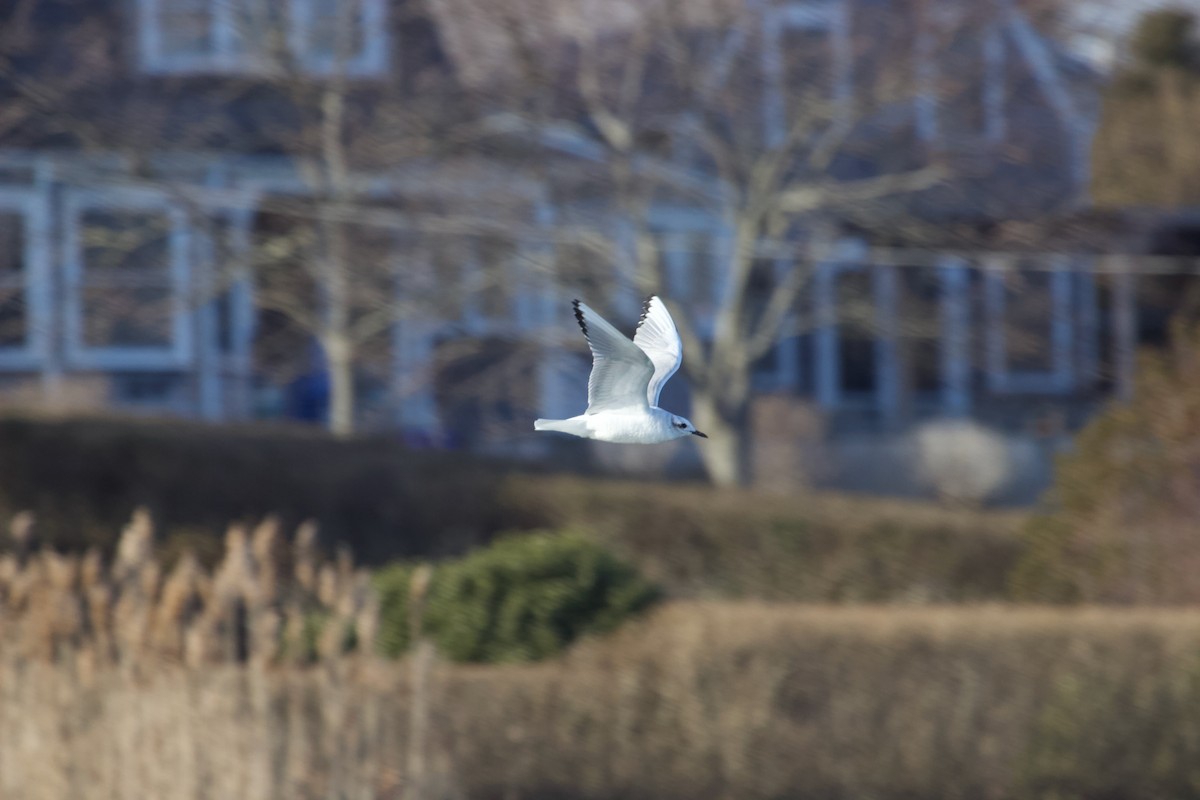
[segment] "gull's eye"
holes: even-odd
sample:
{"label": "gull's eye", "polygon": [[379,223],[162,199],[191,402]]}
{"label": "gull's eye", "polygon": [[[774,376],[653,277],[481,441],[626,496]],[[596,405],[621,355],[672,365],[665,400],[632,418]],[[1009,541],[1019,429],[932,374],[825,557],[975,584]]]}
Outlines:
{"label": "gull's eye", "polygon": [[680,428],[681,429],[686,428],[686,423],[684,422],[678,422],[680,423],[676,423],[676,427]]}

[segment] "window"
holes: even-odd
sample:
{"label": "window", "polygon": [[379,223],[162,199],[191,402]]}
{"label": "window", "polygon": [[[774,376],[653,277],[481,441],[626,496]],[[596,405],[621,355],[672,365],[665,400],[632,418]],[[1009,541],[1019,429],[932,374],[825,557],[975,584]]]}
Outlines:
{"label": "window", "polygon": [[207,222],[208,236],[205,269],[212,284],[208,290],[211,304],[213,342],[219,355],[247,359],[254,323],[254,315],[251,282],[247,262],[250,245],[250,220],[247,214],[216,214]]}
{"label": "window", "polygon": [[379,75],[387,69],[387,33],[385,0],[139,0],[139,40],[142,68],[151,73],[267,73],[280,58],[294,58],[299,67],[310,73],[327,74],[340,69],[351,75]]}
{"label": "window", "polygon": [[185,215],[156,192],[77,192],[68,199],[67,324],[67,351],[75,364],[105,368],[160,368],[182,365],[191,350],[187,310],[187,237]]}
{"label": "window", "polygon": [[47,256],[46,216],[44,206],[36,194],[27,190],[0,190],[0,366],[31,367],[43,351],[47,303],[46,290]]}
{"label": "window", "polygon": [[334,73],[341,64],[350,74],[379,74],[386,69],[385,40],[386,23],[383,0],[292,0],[293,25],[292,30],[293,52],[310,70],[320,73]]}
{"label": "window", "polygon": [[1072,272],[1061,258],[1049,272],[1043,267],[1032,270],[1022,270],[1019,265],[996,259],[985,273],[986,335],[988,381],[990,390],[999,393],[1063,393],[1074,389],[1073,360]]}
{"label": "window", "polygon": [[28,335],[25,277],[26,228],[24,215],[17,211],[5,210],[0,212],[0,349],[20,348],[24,346]]}

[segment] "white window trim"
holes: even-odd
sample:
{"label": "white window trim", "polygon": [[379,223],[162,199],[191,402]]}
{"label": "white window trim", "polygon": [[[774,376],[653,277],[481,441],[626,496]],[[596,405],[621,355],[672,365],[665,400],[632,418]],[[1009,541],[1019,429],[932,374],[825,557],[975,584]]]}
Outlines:
{"label": "white window trim", "polygon": [[[256,320],[254,283],[251,266],[246,263],[241,265],[230,288],[232,308],[231,317],[233,348],[225,357],[226,362],[239,369],[251,369],[253,357],[252,351]],[[229,214],[237,252],[248,260],[252,249],[253,206],[248,205],[235,212]]]}
{"label": "white window trim", "polygon": [[[265,74],[271,71],[269,60],[253,53],[237,53],[232,48],[235,40],[230,0],[211,0],[213,50],[203,55],[165,51],[161,15],[163,0],[137,0],[138,47],[141,67],[145,72],[153,74]],[[307,30],[312,0],[287,0],[288,24],[287,41],[306,72],[317,75],[331,75],[338,71],[353,77],[381,76],[389,69],[389,39],[386,0],[361,0],[361,25],[364,36],[363,50],[356,56],[339,63],[335,58],[312,55],[309,51]]]}
{"label": "white window trim", "polygon": [[184,53],[165,50],[161,14],[163,0],[138,0],[138,43],[141,66],[145,72],[157,74],[221,73],[255,72],[261,71],[263,65],[255,63],[244,55],[238,55],[229,50],[233,37],[228,3],[217,0],[212,0],[213,28],[211,33],[214,44],[212,51],[204,54]]}
{"label": "white window trim", "polygon": [[[441,432],[441,420],[431,375],[438,335],[446,326],[437,320],[432,309],[422,310],[418,308],[392,324],[392,393],[396,410],[395,421],[400,430],[438,436]],[[400,308],[412,301],[408,295],[414,285],[421,286],[436,279],[432,257],[427,247],[419,245],[406,253],[397,252],[396,302]]]}
{"label": "white window trim", "polygon": [[1046,370],[1014,370],[1009,367],[1005,327],[1006,305],[1006,274],[1015,267],[1010,259],[1000,258],[991,260],[984,272],[986,365],[989,391],[999,394],[1066,394],[1074,389],[1073,351],[1074,343],[1072,274],[1065,259],[1057,258],[1056,269],[1050,273],[1050,287],[1051,307],[1049,325],[1050,368]]}
{"label": "white window trim", "polygon": [[[212,420],[228,418],[224,395],[224,386],[227,375],[246,376],[252,368],[252,346],[254,326],[254,297],[250,268],[244,260],[249,256],[253,209],[257,201],[248,197],[232,210],[218,206],[205,210],[211,221],[223,220],[228,226],[232,253],[219,252],[210,230],[198,230],[193,233],[197,257],[190,270],[196,279],[200,292],[195,309],[197,337],[195,341],[195,355],[199,378],[199,406],[202,417]],[[213,268],[218,258],[233,258],[234,267],[224,291],[228,298],[231,347],[227,353],[220,349],[219,333],[217,272]]]}
{"label": "white window trim", "polygon": [[220,182],[210,177],[210,183],[218,189],[211,197],[201,194],[198,198],[204,213],[211,222],[224,221],[231,239],[228,243],[233,252],[218,254],[210,231],[190,229],[196,246],[196,258],[189,266],[189,276],[198,281],[206,300],[203,304],[201,318],[211,313],[215,315],[216,301],[212,294],[216,274],[211,270],[216,258],[232,256],[235,260],[233,269],[229,274],[227,289],[230,302],[232,347],[229,353],[219,354],[222,367],[234,369],[250,369],[252,360],[252,346],[256,323],[254,280],[250,261],[253,244],[253,220],[261,202],[259,190],[247,189],[232,193],[220,190]]}
{"label": "white window trim", "polygon": [[48,342],[48,323],[50,315],[49,275],[50,253],[49,222],[49,205],[45,194],[32,189],[0,187],[0,211],[8,213],[16,212],[22,216],[24,225],[23,258],[23,279],[26,308],[26,343],[19,347],[0,347],[0,369],[17,370],[36,368],[46,358]]}
{"label": "white window trim", "polygon": [[939,311],[940,325],[939,359],[940,363],[940,402],[943,413],[953,416],[965,416],[971,408],[971,298],[970,289],[971,277],[967,260],[957,256],[947,256],[939,261],[940,283]]}
{"label": "white window trim", "polygon": [[[900,387],[897,304],[899,287],[896,266],[869,263],[866,241],[854,237],[837,241],[830,254],[816,264],[813,277],[812,312],[816,324],[812,334],[812,357],[814,364],[814,395],[818,406],[828,410],[847,408],[870,408],[880,413],[883,418],[892,419],[898,411]],[[873,344],[875,356],[875,389],[864,396],[842,391],[841,337],[836,283],[842,274],[869,273],[877,329]]]}
{"label": "white window trim", "polygon": [[[69,190],[64,200],[64,209],[65,349],[67,363],[74,368],[137,370],[183,369],[191,365],[193,353],[192,328],[188,299],[190,274],[189,254],[190,234],[186,212],[162,192],[146,189],[122,188],[102,190]],[[83,244],[81,221],[84,212],[92,209],[166,212],[171,222],[169,278],[172,291],[171,344],[165,347],[144,347],[124,346],[90,347],[83,340],[82,290],[84,283]]]}

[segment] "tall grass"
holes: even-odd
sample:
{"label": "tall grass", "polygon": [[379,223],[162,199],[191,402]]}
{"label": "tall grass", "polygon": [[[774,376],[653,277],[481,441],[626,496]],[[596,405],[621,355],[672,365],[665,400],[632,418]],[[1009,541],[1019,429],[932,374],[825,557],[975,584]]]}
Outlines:
{"label": "tall grass", "polygon": [[[556,799],[829,798],[1186,798],[1200,795],[1200,611],[958,608],[862,608],[676,603],[608,639],[587,642],[560,660],[532,666],[472,667],[449,665],[426,650],[420,659],[388,663],[353,654],[307,666],[250,664],[191,667],[179,662],[146,670],[110,668],[83,676],[65,667],[43,668],[9,658],[0,665],[0,796],[13,800],[116,798],[498,798]],[[414,687],[423,705],[413,716]]]}
{"label": "tall grass", "polygon": [[379,609],[369,583],[345,553],[322,559],[310,525],[290,539],[274,521],[228,531],[225,556],[211,572],[185,554],[164,571],[154,560],[149,516],[140,511],[126,528],[109,564],[93,553],[77,559],[35,547],[33,521],[24,515],[13,521],[14,551],[0,558],[0,795],[4,800],[366,798],[520,800],[871,798],[904,800],[1200,797],[1200,611],[1181,609],[772,605],[760,603],[675,602],[606,638],[586,640],[561,658],[531,666],[473,667],[450,664],[418,633],[416,651],[397,663],[373,656]]}
{"label": "tall grass", "polygon": [[187,550],[166,570],[154,555],[154,531],[148,511],[139,508],[121,534],[114,557],[106,564],[96,549],[79,556],[34,546],[33,519],[25,513],[14,517],[10,530],[14,551],[0,556],[0,655],[34,662],[55,664],[86,673],[114,665],[139,670],[175,662],[193,667],[222,663],[303,663],[340,654],[357,642],[368,648],[376,641],[380,606],[365,569],[356,569],[344,549],[332,560],[318,553],[315,526],[305,523],[289,542],[278,520],[269,517],[254,528],[232,525],[226,535],[224,556],[210,572]]}

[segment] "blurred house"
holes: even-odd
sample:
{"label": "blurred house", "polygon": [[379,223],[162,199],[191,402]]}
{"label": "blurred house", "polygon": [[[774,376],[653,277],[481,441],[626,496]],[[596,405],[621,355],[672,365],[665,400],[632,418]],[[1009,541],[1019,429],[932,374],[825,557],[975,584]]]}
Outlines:
{"label": "blurred house", "polygon": [[[357,309],[404,308],[403,313],[363,335],[358,375],[361,420],[437,441],[442,435],[510,443],[531,414],[577,414],[581,399],[579,348],[562,302],[579,291],[620,320],[637,314],[639,286],[617,281],[586,245],[587,235],[617,241],[628,221],[611,201],[610,154],[586,126],[538,126],[511,112],[522,85],[542,81],[546,103],[567,109],[588,99],[560,76],[578,60],[584,35],[617,51],[636,35],[644,9],[636,3],[264,0],[142,0],[117,4],[39,0],[10,13],[0,47],[10,84],[0,96],[0,371],[3,383],[49,403],[84,385],[96,403],[237,420],[315,402],[311,334],[295,320],[320,316],[325,288],[302,247],[320,226],[317,204],[342,203],[354,228],[345,259],[371,269]],[[807,327],[783,338],[756,371],[758,390],[810,399],[844,428],[891,430],[927,416],[976,414],[1017,429],[1053,409],[1073,414],[1128,382],[1132,352],[1139,339],[1139,290],[1110,252],[1152,252],[1161,221],[1086,212],[1090,151],[1103,77],[1041,31],[1035,4],[913,3],[908,0],[697,1],[688,8],[680,41],[708,41],[714,64],[753,35],[755,59],[728,68],[730,85],[753,78],[763,100],[747,125],[768,141],[785,140],[787,113],[816,79],[849,110],[859,92],[882,95],[901,72],[907,89],[881,99],[851,125],[853,146],[829,168],[835,178],[857,179],[933,163],[945,165],[953,179],[891,199],[867,200],[811,219],[823,236],[786,228],[761,254],[784,272],[792,262],[814,263]],[[663,258],[664,293],[692,309],[703,337],[722,289],[721,256],[734,234],[718,213],[684,193],[663,192],[644,211]],[[696,154],[646,146],[644,166],[720,192],[717,173]],[[349,122],[341,160],[318,122],[338,102]],[[305,398],[266,404],[262,384],[307,387]],[[482,120],[471,144],[454,145],[471,120]],[[660,99],[671,95],[662,70],[645,76],[662,84]],[[870,319],[832,309],[866,305]],[[475,398],[453,390],[473,384]]]}

